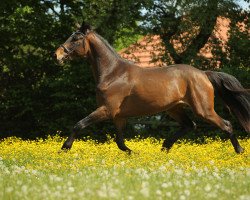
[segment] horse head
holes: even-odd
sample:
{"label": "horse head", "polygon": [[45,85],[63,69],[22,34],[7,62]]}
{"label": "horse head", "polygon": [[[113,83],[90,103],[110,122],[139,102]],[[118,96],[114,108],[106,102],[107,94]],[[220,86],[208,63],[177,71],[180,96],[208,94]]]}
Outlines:
{"label": "horse head", "polygon": [[75,32],[61,45],[57,49],[54,54],[55,59],[60,63],[62,64],[65,61],[69,59],[71,59],[75,57],[84,57],[88,54],[89,50],[90,50],[89,45],[87,38],[88,35],[92,30],[91,26],[86,24],[83,22],[76,32]]}

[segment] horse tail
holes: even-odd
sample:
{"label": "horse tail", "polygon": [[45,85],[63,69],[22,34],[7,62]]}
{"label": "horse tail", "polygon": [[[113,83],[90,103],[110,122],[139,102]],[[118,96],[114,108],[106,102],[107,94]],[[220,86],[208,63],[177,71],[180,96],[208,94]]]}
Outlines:
{"label": "horse tail", "polygon": [[250,131],[250,92],[248,89],[244,89],[240,82],[233,76],[222,72],[205,71],[206,74],[213,86],[216,94],[221,98],[225,105],[229,107],[229,108],[236,117],[245,130],[249,133]]}

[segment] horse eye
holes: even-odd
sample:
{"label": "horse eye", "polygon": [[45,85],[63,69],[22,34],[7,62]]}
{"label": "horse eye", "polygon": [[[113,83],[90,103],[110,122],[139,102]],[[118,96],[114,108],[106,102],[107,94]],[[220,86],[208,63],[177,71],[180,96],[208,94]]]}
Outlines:
{"label": "horse eye", "polygon": [[74,41],[78,40],[78,36],[73,36],[72,40]]}

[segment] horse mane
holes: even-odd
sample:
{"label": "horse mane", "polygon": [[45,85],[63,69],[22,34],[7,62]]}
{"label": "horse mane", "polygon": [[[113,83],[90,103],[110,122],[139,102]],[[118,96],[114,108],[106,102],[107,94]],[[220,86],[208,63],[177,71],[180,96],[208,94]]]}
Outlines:
{"label": "horse mane", "polygon": [[94,35],[99,39],[101,40],[101,43],[102,41],[104,45],[114,54],[117,58],[124,59],[122,58],[121,57],[116,51],[108,42],[108,41],[101,36],[95,32],[93,30]]}

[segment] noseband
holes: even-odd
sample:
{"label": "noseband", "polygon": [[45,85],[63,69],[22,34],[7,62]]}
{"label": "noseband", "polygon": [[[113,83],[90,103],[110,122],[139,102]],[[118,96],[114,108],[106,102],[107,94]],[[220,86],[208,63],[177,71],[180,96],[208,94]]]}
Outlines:
{"label": "noseband", "polygon": [[63,48],[64,52],[69,55],[69,54],[73,52],[75,48],[73,48],[70,50],[62,44],[62,45],[59,46],[62,48]]}
{"label": "noseband", "polygon": [[[81,44],[78,43],[75,43],[71,49],[68,49],[64,44],[60,45],[60,46],[64,51],[67,55],[68,57],[76,48],[77,47]],[[86,36],[86,35],[79,31],[75,32],[69,37],[75,36],[74,35],[78,34],[82,36],[84,39]]]}

